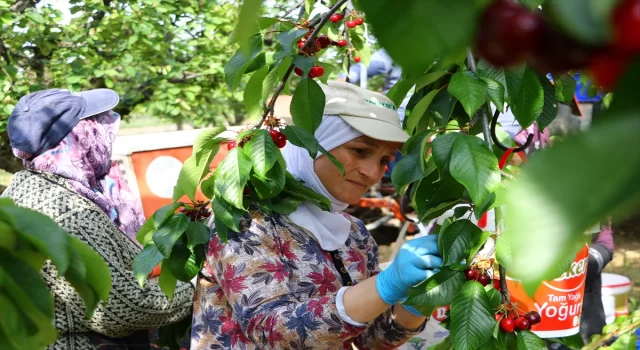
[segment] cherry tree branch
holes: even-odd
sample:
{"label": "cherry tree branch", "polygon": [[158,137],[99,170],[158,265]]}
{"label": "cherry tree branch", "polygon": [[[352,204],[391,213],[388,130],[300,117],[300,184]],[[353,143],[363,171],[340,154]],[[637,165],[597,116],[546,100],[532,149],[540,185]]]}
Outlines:
{"label": "cherry tree branch", "polygon": [[[284,89],[289,78],[295,67],[296,66],[292,63],[287,70],[273,96],[272,96],[268,105],[259,121],[254,126],[255,129],[259,129],[263,124],[265,120],[268,116],[273,114],[276,101],[279,96]],[[320,17],[320,21],[319,22],[311,34],[306,40],[304,44],[300,49],[300,54],[306,52],[309,47],[314,44],[316,38],[322,27],[326,24],[330,17],[330,16],[334,14],[340,6],[347,2],[347,0],[340,0],[326,13]]]}
{"label": "cherry tree branch", "polygon": [[311,29],[317,25],[321,28],[328,20],[330,16],[336,12],[342,6],[348,1],[346,0],[340,0],[332,7],[329,10],[325,15],[318,18],[313,21],[308,25]]}

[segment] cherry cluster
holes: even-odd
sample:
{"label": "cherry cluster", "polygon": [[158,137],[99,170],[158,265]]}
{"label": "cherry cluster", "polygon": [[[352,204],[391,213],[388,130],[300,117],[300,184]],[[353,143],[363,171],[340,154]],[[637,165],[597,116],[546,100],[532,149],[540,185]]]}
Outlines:
{"label": "cherry cluster", "polygon": [[633,55],[640,53],[640,0],[623,0],[615,10],[612,18],[614,33],[612,42],[603,46],[595,46],[582,43],[563,32],[547,21],[540,13],[531,11],[510,0],[495,0],[484,12],[480,21],[480,27],[476,40],[476,47],[480,56],[496,66],[510,66],[526,61],[531,62],[541,73],[551,73],[588,68],[598,83],[608,89],[612,87]]}
{"label": "cherry cluster", "polygon": [[[357,26],[365,24],[364,23],[364,19],[361,17],[357,17],[356,13],[351,13],[349,16],[349,20],[345,21],[346,26],[350,28],[354,28]],[[333,14],[330,18],[330,22],[336,23],[343,19],[344,17],[342,14],[338,13],[337,14]]]}
{"label": "cherry cluster", "polygon": [[[270,127],[269,129],[269,133],[273,141],[278,148],[282,148],[286,146],[287,139],[286,135],[280,131]],[[237,141],[230,141],[227,145],[227,150],[231,150],[237,147],[242,148],[246,142],[248,142],[251,138],[251,136],[248,136],[242,140],[238,143]]]}
{"label": "cherry cluster", "polygon": [[184,207],[180,208],[179,213],[183,213],[193,221],[202,220],[200,219],[208,218],[211,214],[211,212],[203,202],[199,201],[197,204],[192,207]]}
{"label": "cherry cluster", "polygon": [[491,278],[487,272],[483,269],[479,269],[475,267],[470,267],[464,271],[467,282],[468,281],[474,280],[480,283],[484,286],[488,285],[491,281]]}
{"label": "cherry cluster", "polygon": [[516,309],[512,307],[513,311],[511,312],[507,311],[495,313],[496,322],[499,322],[501,330],[507,333],[513,332],[517,330],[529,330],[532,326],[537,324],[541,322],[541,318],[538,312],[534,311],[529,312],[524,315],[519,315]]}

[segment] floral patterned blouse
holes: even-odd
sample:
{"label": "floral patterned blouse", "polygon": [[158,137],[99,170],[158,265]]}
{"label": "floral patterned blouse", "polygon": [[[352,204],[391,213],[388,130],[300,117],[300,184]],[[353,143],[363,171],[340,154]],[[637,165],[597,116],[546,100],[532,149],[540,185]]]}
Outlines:
{"label": "floral patterned blouse", "polygon": [[[417,330],[407,330],[394,321],[391,307],[376,319],[362,326],[351,325],[340,318],[336,305],[336,293],[344,285],[328,251],[322,250],[313,236],[283,216],[275,214],[269,216],[259,211],[251,211],[242,222],[240,233],[229,232],[229,243],[223,244],[214,232],[208,248],[207,258],[196,288],[191,340],[191,349],[352,349],[352,343],[359,349],[392,349],[401,345],[424,328],[424,324]],[[356,283],[378,273],[378,248],[370,234],[359,219],[347,216],[352,222],[350,237],[339,253],[352,281]]]}

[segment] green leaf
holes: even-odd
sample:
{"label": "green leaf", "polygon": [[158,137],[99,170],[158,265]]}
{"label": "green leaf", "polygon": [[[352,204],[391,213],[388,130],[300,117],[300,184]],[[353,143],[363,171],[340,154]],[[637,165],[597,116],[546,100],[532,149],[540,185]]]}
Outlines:
{"label": "green leaf", "polygon": [[564,103],[569,104],[572,102],[577,88],[577,83],[575,79],[571,75],[567,74],[563,74],[556,78],[554,76],[555,90],[555,95],[557,100]]}
{"label": "green leaf", "polygon": [[26,16],[34,22],[40,24],[44,24],[45,22],[45,20],[43,16],[38,13],[34,12],[28,12],[27,11]]}
{"label": "green leaf", "polygon": [[49,290],[41,277],[39,272],[6,252],[0,253],[0,276],[2,280],[2,287],[4,294],[10,298],[18,305],[20,305],[20,310],[39,330],[39,339],[45,344],[50,344],[54,342],[57,336],[56,331],[51,321],[54,316],[54,308],[53,299]]}
{"label": "green leaf", "polygon": [[538,75],[543,88],[544,96],[544,102],[543,109],[540,115],[537,120],[538,126],[540,130],[544,130],[556,117],[558,112],[558,103],[556,98],[556,94],[554,86],[551,83],[544,75]]}
{"label": "green leaf", "polygon": [[433,158],[439,170],[442,175],[448,175],[450,171],[449,172],[449,168],[453,152],[453,147],[456,140],[464,137],[464,134],[457,132],[453,132],[440,136],[436,137],[432,144],[432,152]]}
{"label": "green leaf", "polygon": [[261,179],[252,174],[250,181],[257,194],[260,199],[269,199],[276,196],[284,189],[285,183],[285,174],[286,168],[277,162],[276,165],[271,168],[264,178]]}
{"label": "green leaf", "polygon": [[415,207],[420,215],[421,221],[425,221],[438,217],[448,210],[452,208],[460,202],[465,189],[463,186],[450,176],[445,176],[441,177],[436,171],[434,171],[418,183],[415,195]]}
{"label": "green leaf", "polygon": [[450,166],[451,175],[459,182],[465,186],[475,204],[479,206],[483,205],[489,197],[500,185],[501,177],[499,172],[497,159],[482,140],[474,136],[466,135],[455,140]]}
{"label": "green leaf", "polygon": [[[227,62],[224,67],[225,79],[228,88],[233,92],[238,87],[241,78],[247,68],[251,62],[262,50],[262,38],[260,35],[251,36],[248,46],[249,50],[245,52],[241,49],[236,52]],[[257,0],[250,0],[255,1]]]}
{"label": "green leaf", "polygon": [[17,308],[15,303],[4,295],[0,293],[0,308],[2,311],[0,314],[0,333],[6,334],[6,340],[10,343],[5,345],[10,347],[10,349],[18,349],[22,348],[20,338],[24,339],[27,335],[23,320]]}
{"label": "green leaf", "polygon": [[505,94],[503,100],[509,101],[509,97],[507,90],[507,80],[504,68],[495,67],[483,59],[479,59],[477,66],[477,75],[483,78],[500,83],[506,89],[504,90]]}
{"label": "green leaf", "polygon": [[155,212],[152,216],[151,220],[152,220],[155,227],[157,229],[170,217],[174,214],[177,209],[184,205],[181,203],[172,203],[162,207]]}
{"label": "green leaf", "polygon": [[547,348],[546,344],[542,339],[530,331],[526,330],[521,330],[523,331],[518,331],[517,338],[517,350],[546,350]]}
{"label": "green leaf", "polygon": [[285,135],[290,143],[296,146],[304,148],[309,152],[309,156],[313,159],[315,159],[319,151],[320,146],[317,140],[314,135],[310,133],[306,130],[296,125],[289,125],[281,130]]}
{"label": "green leaf", "polygon": [[[473,40],[476,28],[476,21],[482,8],[465,0],[453,0],[444,2],[439,0],[409,0],[404,2],[402,6],[398,6],[393,2],[382,0],[368,0],[359,3],[366,14],[367,22],[376,28],[376,37],[392,58],[396,62],[408,72],[424,72],[437,58],[454,54],[465,49]],[[402,21],[389,20],[402,17]],[[407,48],[411,48],[411,54],[407,54]]]}
{"label": "green leaf", "polygon": [[210,173],[210,166],[218,151],[220,146],[220,139],[213,139],[204,144],[199,152],[189,157],[185,162],[180,171],[177,183],[174,188],[173,199],[175,201],[179,200],[182,196],[186,194],[192,202],[195,202],[195,196],[198,186],[203,178]]}
{"label": "green leaf", "polygon": [[323,113],[325,105],[325,95],[319,84],[310,78],[305,78],[300,83],[293,94],[290,111],[294,124],[302,128],[313,135],[315,131],[322,121]]}
{"label": "green leaf", "polygon": [[132,269],[141,288],[143,287],[146,280],[148,276],[152,271],[158,263],[164,259],[164,257],[152,242],[144,246],[143,250],[135,257],[132,265]]}
{"label": "green leaf", "polygon": [[258,130],[253,136],[251,140],[243,147],[243,149],[247,157],[249,157],[253,165],[253,169],[258,178],[263,179],[266,177],[269,171],[274,165],[277,162],[280,151],[273,141],[269,133],[265,130]]}
{"label": "green leaf", "polygon": [[238,17],[238,24],[234,30],[235,34],[234,38],[240,43],[241,50],[248,54],[252,51],[253,47],[251,44],[251,38],[256,32],[259,17],[262,4],[262,0],[243,0],[240,9]]}
{"label": "green leaf", "polygon": [[636,348],[637,336],[636,334],[623,334],[617,339],[616,340],[609,348],[613,350],[635,350]]}
{"label": "green leaf", "polygon": [[640,138],[636,135],[640,127],[640,120],[635,113],[623,114],[609,113],[601,116],[608,122],[595,125],[588,131],[566,139],[552,148],[536,155],[521,172],[519,177],[507,189],[507,209],[505,217],[508,230],[503,233],[511,240],[513,255],[509,270],[510,276],[520,279],[531,294],[541,281],[553,279],[563,272],[554,267],[561,265],[565,257],[573,257],[585,239],[584,233],[595,224],[606,219],[610,215],[622,219],[640,204],[640,186],[637,180],[640,176]]}
{"label": "green leaf", "polygon": [[307,76],[310,71],[310,69],[314,66],[315,60],[312,56],[297,55],[294,57],[293,64],[298,68],[300,68],[303,72],[303,76]]}
{"label": "green leaf", "polygon": [[253,166],[250,158],[238,147],[230,150],[227,155],[220,163],[216,169],[214,176],[215,176],[216,196],[221,195],[227,202],[240,209],[244,207],[243,198],[244,188],[248,181]]}
{"label": "green leaf", "polygon": [[69,265],[71,241],[68,233],[66,232],[51,219],[47,216],[38,212],[32,210],[11,205],[0,205],[0,216],[4,216],[8,218],[8,222],[15,230],[20,232],[22,237],[28,240],[39,251],[50,257],[50,258],[61,276],[65,273]]}
{"label": "green leaf", "polygon": [[72,248],[74,251],[84,263],[86,270],[86,282],[97,294],[100,299],[105,302],[108,300],[111,287],[111,272],[109,268],[102,257],[86,243],[72,236]]}
{"label": "green leaf", "polygon": [[402,157],[398,163],[396,163],[392,172],[392,181],[396,189],[400,189],[408,184],[419,180],[424,177],[424,173],[422,165],[424,161],[424,145],[433,132],[424,132],[413,136],[404,144],[407,150],[406,155]]}
{"label": "green leaf", "polygon": [[500,83],[490,79],[486,78],[481,78],[486,84],[488,88],[487,92],[490,100],[496,107],[500,112],[504,112],[505,98],[505,87]]}
{"label": "green leaf", "polygon": [[331,210],[331,203],[329,199],[319,194],[298,182],[289,172],[286,172],[286,183],[284,192],[295,197],[312,203],[317,206],[323,210],[327,211]]}
{"label": "green leaf", "polygon": [[310,14],[313,9],[313,8],[315,1],[316,0],[305,0],[304,2],[305,12],[308,16]]}
{"label": "green leaf", "polygon": [[438,245],[441,251],[441,255],[443,259],[443,265],[447,266],[455,264],[467,257],[474,242],[482,234],[482,230],[470,221],[465,219],[456,221],[447,227],[445,231],[440,233]]}
{"label": "green leaf", "polygon": [[439,79],[446,74],[447,74],[447,71],[437,71],[435,72],[431,72],[422,76],[416,81],[415,85],[416,90],[419,90],[431,84]]}
{"label": "green leaf", "polygon": [[486,101],[488,90],[487,84],[474,73],[469,71],[458,72],[453,75],[450,81],[448,88],[449,93],[458,99],[463,106],[466,113],[472,117],[477,111]]}
{"label": "green leaf", "polygon": [[541,82],[533,68],[527,66],[524,71],[520,87],[515,94],[510,89],[508,94],[512,97],[511,108],[516,119],[522,128],[526,128],[532,124],[539,117],[543,110],[544,102],[544,91]]}
{"label": "green leaf", "polygon": [[281,198],[277,198],[273,199],[269,205],[269,208],[278,213],[282,215],[287,215],[293,213],[298,208],[300,204],[302,204],[303,200],[292,197],[288,197]]}
{"label": "green leaf", "polygon": [[210,231],[208,227],[204,223],[196,221],[191,221],[188,226],[185,232],[188,240],[187,249],[194,249],[195,246],[202,244],[207,244],[210,239]]}
{"label": "green leaf", "polygon": [[403,74],[400,80],[396,82],[394,86],[385,94],[390,99],[391,99],[395,106],[399,106],[403,101],[406,97],[406,96],[415,84],[418,78],[418,75],[409,75]]}
{"label": "green leaf", "polygon": [[451,304],[450,316],[451,318],[451,336],[453,340],[453,345],[456,350],[474,350],[481,346],[491,338],[493,329],[496,323],[490,301],[485,290],[481,284],[475,281],[470,281],[465,283],[461,290],[453,300]]}
{"label": "green leaf", "polygon": [[449,305],[465,283],[466,280],[463,272],[459,271],[455,271],[445,267],[425,281],[410,289],[408,299],[403,303],[409,305],[420,305],[443,306]]}
{"label": "green leaf", "polygon": [[478,236],[474,236],[474,238],[469,254],[467,258],[467,261],[472,261],[473,259],[478,253],[486,242],[488,238],[492,233],[493,232],[486,231],[482,231],[482,233]]}
{"label": "green leaf", "polygon": [[244,211],[234,207],[219,196],[215,196],[213,200],[212,205],[213,210],[216,220],[216,222],[220,221],[229,228],[236,232],[240,232],[239,223],[245,214]]}
{"label": "green leaf", "polygon": [[201,191],[207,198],[212,199],[214,195],[215,177],[212,175],[205,179],[201,182],[200,187]]}
{"label": "green leaf", "polygon": [[502,345],[504,349],[508,350],[513,349],[517,349],[517,341],[516,334],[512,333],[500,332],[498,334],[498,342]]}
{"label": "green leaf", "polygon": [[502,304],[502,298],[501,293],[490,285],[489,285],[484,288],[486,289],[488,297],[493,310],[497,309],[498,306]]}
{"label": "green leaf", "polygon": [[512,246],[511,240],[511,236],[507,234],[502,234],[496,243],[496,259],[498,263],[506,267],[511,266],[512,262],[513,251]]}
{"label": "green leaf", "polygon": [[436,126],[443,127],[447,125],[456,105],[458,101],[455,97],[453,97],[446,89],[442,89],[436,96],[429,107],[427,111],[426,116],[422,119],[429,118],[434,121]]}
{"label": "green leaf", "polygon": [[309,31],[305,29],[299,29],[295,28],[288,31],[280,33],[276,38],[280,45],[274,59],[280,59],[295,54],[298,50],[297,45],[293,51],[292,49],[293,47],[301,37],[305,35]]}
{"label": "green leaf", "polygon": [[160,275],[158,279],[158,283],[160,288],[165,294],[169,299],[173,299],[174,294],[177,282],[177,279],[171,274],[170,270],[167,265],[168,265],[168,260],[164,260],[162,263]]}
{"label": "green leaf", "polygon": [[423,117],[428,108],[439,90],[432,90],[423,97],[420,100],[417,104],[413,109],[406,122],[407,127],[407,131],[412,134],[418,125],[418,124]]}
{"label": "green leaf", "polygon": [[245,88],[244,93],[244,102],[247,115],[247,118],[254,118],[260,116],[260,102],[262,99],[262,92],[264,81],[269,71],[268,67],[264,66],[256,71],[251,77],[248,82]]}
{"label": "green leaf", "polygon": [[535,10],[545,2],[545,0],[520,0],[520,3],[524,5],[531,10]]}
{"label": "green leaf", "polygon": [[72,285],[76,292],[81,298],[85,307],[85,317],[90,319],[98,304],[98,297],[92,287],[88,285],[86,280],[87,276],[87,269],[85,264],[77,252],[72,251],[71,263],[69,268],[64,275],[65,279]]}
{"label": "green leaf", "polygon": [[[204,255],[203,246],[198,247],[192,251],[186,247],[182,240],[179,240],[173,250],[169,259],[165,260],[166,264],[162,264],[167,267],[173,276],[178,280],[184,282],[190,282],[195,277],[196,277],[202,266],[204,259]],[[201,252],[198,257],[196,256],[196,252]]]}
{"label": "green leaf", "polygon": [[167,258],[169,257],[175,243],[183,234],[189,225],[189,221],[185,214],[179,213],[171,216],[163,223],[153,235],[153,241],[160,252]]}
{"label": "green leaf", "polygon": [[555,23],[572,36],[583,42],[596,45],[601,44],[606,44],[611,38],[611,20],[615,6],[620,2],[613,0],[550,0],[545,3],[545,13],[551,17]]}
{"label": "green leaf", "polygon": [[[503,72],[505,84],[504,85],[507,89],[508,100],[510,104],[516,103],[516,98],[520,91],[522,87],[525,71],[528,67],[525,65],[520,65],[512,68],[503,70],[504,69],[497,70]],[[500,82],[500,80],[494,79],[495,80]]]}
{"label": "green leaf", "polygon": [[152,236],[156,229],[154,225],[153,219],[149,219],[144,222],[144,223],[140,228],[136,235],[136,238],[139,243],[143,246],[144,246],[149,242],[152,240]]}

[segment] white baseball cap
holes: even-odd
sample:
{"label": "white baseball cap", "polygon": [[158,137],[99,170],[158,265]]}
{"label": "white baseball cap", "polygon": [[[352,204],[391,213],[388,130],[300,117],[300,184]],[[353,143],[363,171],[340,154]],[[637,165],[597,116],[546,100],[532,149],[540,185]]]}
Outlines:
{"label": "white baseball cap", "polygon": [[384,95],[367,90],[356,85],[344,82],[329,81],[327,85],[320,84],[325,94],[325,115],[337,115],[359,132],[374,139],[386,141],[404,143],[409,139],[409,135],[402,129],[401,123],[396,107],[392,101]]}

